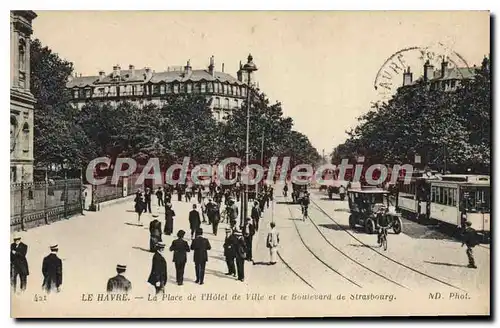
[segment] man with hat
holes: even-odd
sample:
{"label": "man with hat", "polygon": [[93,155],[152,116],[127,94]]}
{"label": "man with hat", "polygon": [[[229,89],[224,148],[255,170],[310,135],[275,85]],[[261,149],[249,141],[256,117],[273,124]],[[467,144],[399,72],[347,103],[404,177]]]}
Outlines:
{"label": "man with hat", "polygon": [[57,256],[58,250],[58,245],[54,245],[50,247],[51,253],[43,259],[42,269],[43,277],[44,277],[42,286],[47,293],[51,293],[54,289],[58,292],[60,291],[60,287],[62,284],[62,263],[61,259]]}
{"label": "man with hat", "polygon": [[244,268],[245,260],[247,256],[246,253],[247,248],[242,234],[239,230],[235,230],[232,234],[236,237],[234,238],[233,239],[233,247],[235,251],[235,255],[236,264],[238,279],[239,280],[243,282],[244,280]]}
{"label": "man with hat", "polygon": [[199,212],[195,209],[197,208],[196,204],[193,204],[192,209],[189,214],[189,219],[191,234],[191,239],[194,239],[195,237],[195,232],[200,228],[201,222]]}
{"label": "man with hat", "polygon": [[164,233],[167,235],[171,235],[173,232],[173,223],[175,215],[176,215],[173,209],[172,210],[172,205],[169,203],[167,203],[165,209],[165,221]]}
{"label": "man with hat", "polygon": [[153,252],[155,251],[155,247],[157,243],[162,241],[162,234],[161,223],[159,220],[155,219],[150,222],[149,228],[150,234],[150,251]]}
{"label": "man with hat", "polygon": [[464,244],[467,246],[466,253],[469,262],[468,267],[476,269],[477,268],[473,254],[473,248],[478,245],[478,238],[476,230],[472,228],[472,224],[469,220],[465,222],[466,227],[463,239],[462,248]]}
{"label": "man with hat", "polygon": [[17,278],[19,274],[20,284],[20,290],[23,291],[26,289],[27,281],[27,276],[29,275],[28,264],[26,257],[27,252],[28,248],[27,245],[21,242],[21,237],[17,235],[14,238],[10,248],[11,252],[10,256],[11,264],[11,285],[16,292]]}
{"label": "man with hat", "polygon": [[237,220],[239,212],[238,207],[233,199],[230,199],[228,203],[229,207],[228,208],[228,214],[229,222],[231,222],[231,220]]}
{"label": "man with hat", "polygon": [[236,254],[236,250],[235,246],[237,243],[236,236],[232,235],[232,231],[229,227],[224,230],[226,231],[226,235],[225,240],[223,246],[224,250],[224,254],[226,261],[227,266],[229,271],[225,274],[227,275],[231,275],[236,276],[235,260]]}
{"label": "man with hat", "polygon": [[254,205],[251,210],[251,215],[252,221],[254,225],[255,229],[255,231],[258,231],[259,226],[259,222],[261,214],[260,211],[259,207],[259,203],[256,201],[255,200]]}
{"label": "man with hat", "polygon": [[246,255],[246,260],[251,261],[252,261],[252,251],[253,237],[255,234],[255,230],[254,226],[251,221],[251,218],[246,217],[245,224],[244,224],[242,233],[244,238],[247,249]]}
{"label": "man with hat", "polygon": [[191,248],[194,252],[194,257],[196,276],[196,283],[199,283],[200,285],[204,284],[204,279],[206,263],[208,260],[208,252],[206,252],[212,248],[208,240],[202,236],[204,231],[199,227],[196,231],[196,238],[192,241]]}
{"label": "man with hat", "polygon": [[190,252],[190,248],[187,242],[183,239],[185,235],[185,230],[179,230],[177,234],[178,239],[172,241],[172,243],[169,249],[174,252],[173,255],[173,262],[175,263],[176,273],[176,280],[178,285],[183,285],[183,280],[185,267],[187,260],[187,252]]}
{"label": "man with hat", "polygon": [[156,245],[156,251],[152,259],[152,268],[147,282],[154,286],[157,294],[163,291],[165,286],[167,282],[167,266],[166,261],[163,255],[164,254],[165,244],[161,242]]}
{"label": "man with hat", "polygon": [[128,279],[123,276],[123,274],[126,270],[126,265],[122,265],[118,264],[116,268],[117,274],[117,275],[109,279],[107,285],[107,292],[110,293],[116,292],[121,293],[126,292],[124,293],[128,293],[131,289],[132,288],[131,283]]}

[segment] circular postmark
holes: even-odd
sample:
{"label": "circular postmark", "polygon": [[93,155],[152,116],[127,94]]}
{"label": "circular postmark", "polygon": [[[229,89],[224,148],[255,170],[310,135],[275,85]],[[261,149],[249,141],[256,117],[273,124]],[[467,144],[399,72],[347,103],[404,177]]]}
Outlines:
{"label": "circular postmark", "polygon": [[427,79],[431,80],[445,76],[451,76],[451,74],[459,79],[464,78],[464,72],[471,72],[472,70],[466,61],[461,55],[445,46],[443,43],[438,43],[425,47],[415,46],[402,49],[394,53],[386,60],[377,73],[374,83],[374,88],[382,100],[392,97],[400,86],[411,84],[420,79]]}

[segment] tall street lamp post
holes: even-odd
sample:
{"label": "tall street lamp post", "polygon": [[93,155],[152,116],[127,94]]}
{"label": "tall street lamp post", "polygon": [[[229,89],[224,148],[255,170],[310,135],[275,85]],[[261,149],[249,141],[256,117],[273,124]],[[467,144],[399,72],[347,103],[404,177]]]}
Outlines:
{"label": "tall street lamp post", "polygon": [[[251,83],[251,77],[253,72],[258,70],[257,67],[253,61],[253,58],[251,54],[249,54],[247,63],[242,67],[242,70],[247,73],[248,78],[247,85],[247,112],[246,135],[246,149],[245,153],[246,157],[246,165],[248,168],[249,162],[249,145],[250,123],[250,119]],[[240,219],[240,225],[243,225],[244,221],[248,214],[248,176],[247,178],[247,182],[245,185],[245,189],[244,196],[242,200],[242,209]]]}

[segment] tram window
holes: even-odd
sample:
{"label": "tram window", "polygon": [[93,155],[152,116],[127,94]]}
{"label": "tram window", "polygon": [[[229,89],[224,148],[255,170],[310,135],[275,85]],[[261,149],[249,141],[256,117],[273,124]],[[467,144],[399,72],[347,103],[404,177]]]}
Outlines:
{"label": "tram window", "polygon": [[444,198],[443,193],[443,188],[439,188],[438,191],[438,196],[437,203],[443,204],[442,203]]}
{"label": "tram window", "polygon": [[451,201],[451,205],[455,207],[457,202],[456,201],[456,189],[450,189],[450,195]]}
{"label": "tram window", "polygon": [[442,201],[442,204],[447,205],[448,205],[449,197],[448,193],[449,189],[447,188],[443,188],[443,195],[444,197]]}
{"label": "tram window", "polygon": [[431,192],[431,202],[435,202],[436,200],[436,195],[437,187],[433,186]]}

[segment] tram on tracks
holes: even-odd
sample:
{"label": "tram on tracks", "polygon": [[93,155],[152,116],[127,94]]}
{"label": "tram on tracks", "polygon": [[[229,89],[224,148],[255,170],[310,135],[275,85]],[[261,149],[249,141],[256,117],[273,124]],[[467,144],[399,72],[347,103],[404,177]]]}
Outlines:
{"label": "tram on tracks", "polygon": [[404,184],[403,180],[398,181],[396,205],[397,210],[407,217],[419,220],[433,220],[456,226],[461,228],[466,220],[471,222],[474,229],[485,234],[490,234],[490,220],[491,194],[490,177],[486,175],[475,175],[455,174],[441,175],[426,174],[412,177],[409,184]]}

